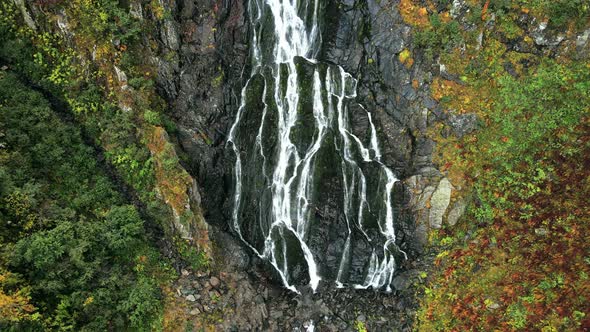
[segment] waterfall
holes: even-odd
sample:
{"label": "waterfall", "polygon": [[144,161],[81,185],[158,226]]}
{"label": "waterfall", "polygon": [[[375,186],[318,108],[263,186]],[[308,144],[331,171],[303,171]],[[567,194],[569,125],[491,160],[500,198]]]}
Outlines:
{"label": "waterfall", "polygon": [[[392,171],[382,163],[377,133],[370,113],[359,107],[366,117],[370,134],[360,137],[354,134],[351,125],[351,103],[355,100],[357,81],[341,67],[322,63],[316,59],[321,45],[321,0],[300,1],[294,0],[250,0],[248,6],[251,28],[251,36],[249,74],[243,85],[240,104],[226,142],[235,155],[234,176],[235,189],[231,225],[237,236],[257,255],[272,265],[287,288],[297,293],[297,279],[306,281],[315,293],[322,279],[331,280],[338,287],[349,285],[356,288],[389,288],[396,268],[396,258],[406,256],[396,245],[392,190],[397,179]],[[315,174],[338,167],[342,192],[339,215],[345,224],[345,234],[336,235],[345,238],[337,265],[331,269],[319,263],[325,254],[320,248],[325,245],[314,230],[318,229],[319,200],[323,194],[319,189],[324,181]],[[350,277],[352,260],[362,262],[362,277]],[[322,161],[325,156],[335,156],[339,161],[329,165]],[[355,248],[362,248],[371,246],[371,252],[355,254]]]}

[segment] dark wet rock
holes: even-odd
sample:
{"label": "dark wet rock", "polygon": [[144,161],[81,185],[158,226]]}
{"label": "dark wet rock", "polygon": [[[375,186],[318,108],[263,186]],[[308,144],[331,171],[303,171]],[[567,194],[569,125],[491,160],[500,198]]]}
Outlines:
{"label": "dark wet rock", "polygon": [[407,274],[408,273],[403,273],[394,278],[392,285],[393,284],[394,289],[401,291],[405,290],[409,288],[412,282]]}
{"label": "dark wet rock", "polygon": [[244,270],[250,266],[250,256],[246,250],[238,241],[228,233],[219,231],[217,229],[211,233],[211,237],[215,244],[219,244],[216,246],[224,249],[219,251],[218,255],[219,257],[219,263],[239,271]]}

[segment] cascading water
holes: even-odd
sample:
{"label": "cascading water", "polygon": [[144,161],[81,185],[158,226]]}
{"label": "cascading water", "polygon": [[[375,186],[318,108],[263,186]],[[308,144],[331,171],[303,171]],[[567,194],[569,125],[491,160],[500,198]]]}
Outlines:
{"label": "cascading water", "polygon": [[[286,287],[297,293],[296,285],[304,281],[315,291],[322,279],[333,281],[338,288],[348,285],[358,288],[389,288],[396,268],[396,258],[405,257],[405,253],[397,247],[394,226],[392,190],[397,180],[392,171],[382,163],[376,130],[370,113],[359,105],[354,111],[363,112],[370,133],[364,137],[355,136],[351,127],[350,110],[356,96],[356,80],[340,67],[321,63],[316,58],[321,45],[320,25],[322,8],[319,0],[249,0],[249,10],[252,36],[250,74],[242,89],[240,106],[227,141],[236,156],[234,172],[235,192],[233,204],[232,225],[235,232],[258,256],[268,261],[275,268]],[[338,174],[339,192],[338,216],[330,222],[346,225],[339,228],[319,225],[326,187],[323,181],[334,177]],[[326,243],[320,234],[322,227],[344,231],[334,236],[343,240],[338,247],[338,263],[323,265]]]}

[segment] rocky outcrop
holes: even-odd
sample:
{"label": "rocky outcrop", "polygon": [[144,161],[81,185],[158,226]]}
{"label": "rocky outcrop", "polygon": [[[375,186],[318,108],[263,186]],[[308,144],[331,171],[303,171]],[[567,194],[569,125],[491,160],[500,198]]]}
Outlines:
{"label": "rocky outcrop", "polygon": [[196,244],[202,250],[206,252],[210,251],[208,231],[208,227],[203,216],[201,208],[201,198],[196,182],[177,162],[178,158],[166,131],[161,127],[155,127],[148,136],[148,146],[153,157],[157,184],[156,186],[157,192],[167,205],[171,208],[173,215],[172,225],[173,229],[179,236]]}
{"label": "rocky outcrop", "polygon": [[448,213],[447,220],[449,226],[454,226],[465,212],[467,206],[467,202],[463,199],[458,199],[452,206],[452,207]]}
{"label": "rocky outcrop", "polygon": [[451,209],[449,209],[451,198],[454,188],[450,182],[446,177],[442,177],[441,173],[435,169],[431,169],[427,176],[421,175],[414,175],[406,179],[404,183],[412,194],[409,205],[415,219],[416,231],[415,237],[418,242],[414,245],[421,251],[428,243],[428,233],[432,230],[439,229],[444,225],[453,226],[462,215],[465,209],[465,205],[464,201],[457,201],[463,203],[455,203]]}
{"label": "rocky outcrop", "polygon": [[576,38],[576,47],[577,57],[582,58],[588,58],[590,55],[590,29],[588,29],[580,33]]}
{"label": "rocky outcrop", "polygon": [[[440,183],[442,176],[433,161],[435,145],[428,132],[437,121],[445,121],[458,137],[476,129],[477,124],[475,115],[456,115],[444,111],[431,96],[430,88],[435,72],[428,61],[424,60],[420,52],[409,52],[413,49],[411,28],[402,19],[396,1],[350,1],[342,3],[330,2],[327,9],[331,13],[324,35],[325,57],[330,61],[341,65],[359,79],[359,102],[373,114],[383,140],[384,160],[386,164],[396,170],[398,176],[402,178],[403,188],[410,198],[398,211],[398,223],[411,219],[410,224],[401,225],[402,237],[412,243],[409,247],[421,252],[427,244],[429,230],[441,227],[453,191],[447,179]],[[453,218],[457,218],[462,210],[455,210]]]}

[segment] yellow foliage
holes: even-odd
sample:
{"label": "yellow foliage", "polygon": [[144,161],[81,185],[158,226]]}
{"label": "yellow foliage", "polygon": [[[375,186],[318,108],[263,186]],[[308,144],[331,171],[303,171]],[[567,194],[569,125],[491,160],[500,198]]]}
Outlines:
{"label": "yellow foliage", "polygon": [[87,306],[93,303],[94,302],[94,298],[91,296],[92,297],[88,297],[84,302],[84,306]]}
{"label": "yellow foliage", "polygon": [[189,199],[187,192],[192,182],[190,175],[178,164],[176,153],[174,149],[167,139],[167,134],[164,128],[155,126],[151,128],[148,146],[155,160],[155,166],[158,185],[166,202],[181,216]]}
{"label": "yellow foliage", "polygon": [[399,58],[400,62],[404,64],[408,68],[412,66],[414,62],[413,58],[411,57],[411,53],[408,49],[404,49],[399,55]]}
{"label": "yellow foliage", "polygon": [[162,20],[164,17],[165,11],[164,7],[160,4],[160,2],[156,0],[152,0],[150,4],[150,6],[154,15],[157,18],[155,19]]}
{"label": "yellow foliage", "polygon": [[0,321],[17,322],[25,320],[37,320],[40,316],[35,313],[36,309],[30,302],[30,296],[27,288],[17,290],[10,293],[6,293],[3,286],[7,279],[10,279],[10,272],[5,272],[0,275]]}

